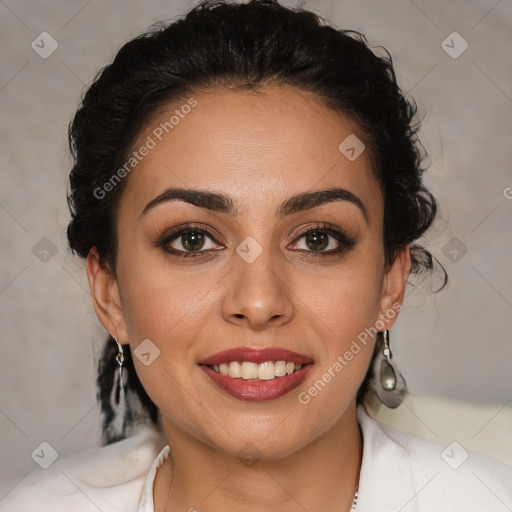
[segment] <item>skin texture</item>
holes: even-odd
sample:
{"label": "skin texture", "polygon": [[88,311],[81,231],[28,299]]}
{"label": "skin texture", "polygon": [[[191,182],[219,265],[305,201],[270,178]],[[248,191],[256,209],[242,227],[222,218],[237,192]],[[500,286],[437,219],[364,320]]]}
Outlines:
{"label": "skin texture", "polygon": [[[402,301],[410,263],[407,246],[386,269],[383,246],[383,199],[366,151],[354,161],[349,161],[337,147],[350,133],[365,138],[353,121],[318,102],[312,94],[290,88],[267,87],[258,92],[217,90],[196,93],[197,106],[137,165],[128,178],[117,213],[118,242],[117,279],[102,266],[94,248],[87,257],[87,273],[97,316],[105,328],[123,344],[129,343],[133,352],[142,341],[149,338],[161,352],[149,367],[134,357],[135,368],[146,391],[159,408],[172,455],[159,470],[154,487],[156,510],[283,510],[348,511],[357,485],[362,452],[361,436],[356,419],[356,392],[368,368],[375,340],[371,340],[306,406],[298,402],[298,394],[308,389],[349,348],[358,335]],[[315,363],[302,386],[278,399],[258,403],[236,399],[213,385],[197,363],[216,352],[237,346],[286,348],[308,356]],[[187,221],[211,228],[219,236],[215,242],[205,237],[204,254],[180,259],[154,246],[164,232]],[[170,186],[202,189],[230,195],[240,211],[236,217],[176,200],[162,203],[141,216],[145,205]],[[349,201],[333,201],[280,218],[274,213],[280,204],[294,194],[340,186],[357,196],[367,209],[368,222],[358,207]],[[297,241],[299,229],[316,228],[319,221],[342,229],[357,242],[340,254],[313,257],[315,246],[304,236]],[[250,235],[262,247],[262,254],[248,264],[235,250]],[[177,107],[173,105],[151,122],[139,139],[139,143]],[[241,449],[253,449],[257,462],[250,466],[237,456]],[[171,244],[176,249],[186,250],[179,236]],[[329,237],[328,251],[339,246],[335,238]],[[396,317],[385,322],[390,330]]]}

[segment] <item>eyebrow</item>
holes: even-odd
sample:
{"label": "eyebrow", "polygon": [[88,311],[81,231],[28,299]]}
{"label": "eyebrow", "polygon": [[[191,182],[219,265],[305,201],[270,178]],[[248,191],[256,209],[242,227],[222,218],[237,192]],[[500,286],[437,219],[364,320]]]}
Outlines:
{"label": "eyebrow", "polygon": [[[172,187],[167,189],[148,203],[141,212],[141,217],[160,204],[175,200],[180,200],[202,208],[236,217],[240,211],[232,197],[227,195],[206,190]],[[329,188],[323,190],[299,193],[285,200],[276,210],[276,216],[281,218],[294,213],[310,209],[328,203],[336,201],[347,201],[358,207],[368,225],[368,212],[362,201],[350,191],[342,188]]]}

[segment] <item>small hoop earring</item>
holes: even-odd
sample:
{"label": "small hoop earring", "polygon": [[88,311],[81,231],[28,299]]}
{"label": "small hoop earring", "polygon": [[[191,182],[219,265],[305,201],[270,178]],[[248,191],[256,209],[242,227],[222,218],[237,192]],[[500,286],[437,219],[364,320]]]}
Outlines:
{"label": "small hoop earring", "polygon": [[374,378],[372,382],[372,387],[380,400],[385,405],[390,408],[395,408],[399,406],[403,399],[403,395],[407,392],[407,387],[406,382],[397,365],[393,358],[389,342],[389,330],[379,332],[375,348],[376,354],[373,368]]}
{"label": "small hoop earring", "polygon": [[124,361],[123,346],[115,339],[118,349],[116,356],[117,367],[114,374],[113,383],[110,398],[110,403],[113,413],[113,419],[109,426],[109,438],[120,439],[125,437],[126,418],[128,411],[127,406],[126,389],[128,378],[127,370],[123,366]]}

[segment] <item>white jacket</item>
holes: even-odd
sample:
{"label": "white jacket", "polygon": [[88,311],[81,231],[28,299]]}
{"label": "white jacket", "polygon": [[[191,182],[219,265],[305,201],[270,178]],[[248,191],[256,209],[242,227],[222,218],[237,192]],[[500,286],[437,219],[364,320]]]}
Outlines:
{"label": "white jacket", "polygon": [[[364,443],[357,512],[503,512],[512,510],[512,467],[474,453],[468,453],[456,443],[446,446],[412,436],[373,420],[360,405],[357,417],[363,434]],[[152,490],[155,473],[169,452],[165,439],[161,433],[152,429],[148,429],[126,440],[56,462],[47,469],[32,472],[15,485],[0,502],[0,512],[138,512],[154,512]]]}

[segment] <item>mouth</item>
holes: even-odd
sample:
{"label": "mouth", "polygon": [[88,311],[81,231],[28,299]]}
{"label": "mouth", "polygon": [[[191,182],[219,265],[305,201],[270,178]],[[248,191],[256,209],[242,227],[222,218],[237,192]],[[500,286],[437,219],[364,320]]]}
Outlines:
{"label": "mouth", "polygon": [[199,366],[207,375],[212,383],[235,398],[252,401],[266,401],[276,399],[290,392],[302,383],[314,364],[310,358],[298,353],[278,348],[256,349],[245,347],[240,347],[220,352],[200,362]]}
{"label": "mouth", "polygon": [[232,361],[228,363],[222,363],[219,365],[209,365],[209,368],[220,374],[234,378],[240,378],[246,380],[254,379],[267,381],[283,377],[301,369],[302,364],[298,364],[288,361],[281,360],[279,361],[266,361],[258,364],[250,361]]}

